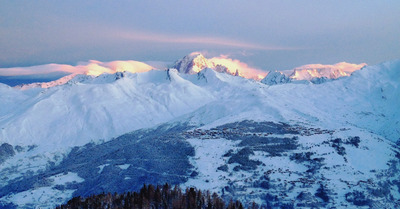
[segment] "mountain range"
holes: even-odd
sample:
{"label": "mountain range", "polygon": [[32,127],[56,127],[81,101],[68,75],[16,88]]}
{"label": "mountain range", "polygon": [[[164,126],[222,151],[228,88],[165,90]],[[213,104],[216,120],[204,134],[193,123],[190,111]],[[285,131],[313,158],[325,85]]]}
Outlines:
{"label": "mountain range", "polygon": [[[190,54],[165,70],[151,70],[145,65],[130,65],[129,73],[121,62],[115,65],[93,61],[79,66],[83,74],[74,73],[50,82],[26,84],[12,87],[0,83],[0,203],[5,207],[53,207],[66,201],[73,196],[84,196],[104,192],[123,192],[140,188],[144,183],[159,184],[170,183],[210,190],[216,192],[226,199],[238,199],[249,204],[253,201],[259,204],[278,208],[285,204],[295,207],[353,207],[394,208],[400,205],[400,186],[399,177],[400,150],[398,142],[400,138],[400,60],[390,61],[373,66],[339,63],[331,66],[308,65],[283,72],[269,72],[262,81],[241,77],[241,70],[213,63],[200,54]],[[103,69],[109,73],[91,74],[87,71],[89,64],[94,69]]]}

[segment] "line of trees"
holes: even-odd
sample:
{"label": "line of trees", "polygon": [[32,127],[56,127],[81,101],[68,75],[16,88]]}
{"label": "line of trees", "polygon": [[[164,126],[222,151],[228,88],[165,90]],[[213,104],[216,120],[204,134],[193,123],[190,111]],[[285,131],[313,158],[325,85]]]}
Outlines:
{"label": "line of trees", "polygon": [[180,209],[242,209],[244,205],[239,201],[231,201],[227,204],[215,193],[212,194],[208,191],[203,191],[193,188],[188,188],[183,192],[178,186],[172,187],[167,184],[161,186],[145,185],[140,189],[140,192],[131,192],[120,194],[105,194],[93,195],[87,198],[75,197],[70,200],[65,204],[57,207],[57,209],[90,209],[94,208],[113,209],[151,208],[158,209],[168,209],[166,208]]}

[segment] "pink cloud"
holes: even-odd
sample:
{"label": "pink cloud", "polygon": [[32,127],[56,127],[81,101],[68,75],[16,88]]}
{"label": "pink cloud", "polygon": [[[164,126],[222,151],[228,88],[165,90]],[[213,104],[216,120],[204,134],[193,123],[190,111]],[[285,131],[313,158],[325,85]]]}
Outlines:
{"label": "pink cloud", "polygon": [[92,75],[97,76],[103,73],[110,73],[121,72],[125,71],[135,73],[148,71],[155,68],[151,66],[142,62],[134,61],[122,61],[102,62],[94,60],[89,61],[89,62],[75,66],[58,64],[51,64],[43,65],[28,67],[0,68],[0,76],[15,76],[22,75],[45,74],[55,72],[65,72],[73,74],[81,74]]}
{"label": "pink cloud", "polygon": [[260,80],[264,78],[267,74],[267,72],[265,72],[260,69],[248,66],[248,64],[244,63],[239,60],[230,58],[226,55],[221,55],[218,57],[214,57],[208,60],[212,61],[215,65],[221,65],[226,66],[231,74],[235,74],[237,69],[240,76],[251,79]]}
{"label": "pink cloud", "polygon": [[144,41],[164,43],[189,44],[197,44],[219,46],[224,46],[228,47],[248,49],[267,50],[295,50],[298,48],[275,46],[269,46],[263,45],[231,39],[222,37],[195,36],[172,35],[166,34],[159,34],[147,32],[130,31],[122,30],[117,29],[108,35],[122,39],[137,41]]}

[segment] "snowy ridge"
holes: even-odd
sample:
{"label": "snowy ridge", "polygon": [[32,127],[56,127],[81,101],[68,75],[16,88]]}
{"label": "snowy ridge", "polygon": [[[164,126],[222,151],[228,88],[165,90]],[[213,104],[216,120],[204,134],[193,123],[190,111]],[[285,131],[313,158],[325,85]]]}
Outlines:
{"label": "snowy ridge", "polygon": [[54,81],[46,82],[33,83],[29,84],[24,84],[18,85],[13,88],[15,88],[23,90],[25,90],[33,88],[48,88],[60,85],[62,85],[68,82],[76,76],[78,74],[70,74]]}
{"label": "snowy ridge", "polygon": [[[168,121],[188,113],[190,118],[198,118],[196,122],[203,123],[212,118],[210,122],[235,117],[255,118],[282,121],[299,121],[326,126],[335,126],[349,123],[366,128],[395,140],[399,130],[397,125],[399,112],[396,107],[398,100],[398,89],[396,77],[390,74],[396,73],[397,61],[376,66],[367,67],[347,79],[338,80],[317,87],[305,85],[286,85],[269,89],[257,82],[208,69],[196,75],[183,75],[174,70],[166,71],[152,71],[134,74],[128,73],[104,74],[96,77],[85,75],[74,76],[66,85],[55,86],[44,91],[23,91],[5,88],[1,98],[9,111],[2,111],[0,122],[0,136],[3,141],[14,145],[23,144],[40,144],[51,138],[52,143],[62,145],[69,144],[70,146],[81,145],[91,140],[108,139],[139,128],[150,127],[156,124]],[[16,101],[11,101],[14,93]],[[51,127],[54,132],[46,131]],[[42,114],[50,117],[43,118]],[[365,116],[371,120],[364,120]],[[95,119],[96,123],[89,123]]]}

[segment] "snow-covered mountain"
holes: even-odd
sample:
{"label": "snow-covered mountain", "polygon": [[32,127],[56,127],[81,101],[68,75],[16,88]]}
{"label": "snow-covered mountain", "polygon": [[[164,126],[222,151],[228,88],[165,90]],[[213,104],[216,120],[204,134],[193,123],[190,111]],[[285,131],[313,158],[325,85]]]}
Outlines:
{"label": "snow-covered mountain", "polygon": [[[400,205],[399,181],[400,149],[395,143],[400,137],[400,60],[362,68],[345,77],[318,85],[288,84],[268,86],[260,82],[206,68],[195,74],[196,69],[181,68],[166,70],[152,70],[138,73],[122,72],[111,74],[71,76],[68,81],[51,86],[21,89],[0,84],[0,203],[29,208],[34,206],[51,207],[67,200],[72,196],[135,189],[145,183],[171,183],[208,189],[217,192],[227,199],[236,198],[261,204],[292,204],[297,207],[348,207],[367,206],[379,208],[394,208]],[[277,72],[276,81],[288,80]],[[190,66],[188,61],[179,66]],[[320,75],[328,75],[322,69]]]}
{"label": "snow-covered mountain", "polygon": [[329,80],[337,79],[346,76],[350,76],[353,72],[362,68],[366,66],[366,63],[358,64],[354,64],[343,62],[332,65],[328,65],[314,64],[306,65],[289,70],[283,71],[271,71],[261,82],[265,84],[270,85],[282,84],[291,82],[300,83],[305,83],[310,82],[315,84],[319,84]]}
{"label": "snow-covered mountain", "polygon": [[[194,52],[185,56],[176,62],[171,68],[176,69],[181,73],[186,74],[196,74],[205,69],[213,69],[214,71],[261,81],[263,83],[267,85],[273,85],[287,83],[310,83],[319,84],[329,80],[337,79],[344,76],[348,76],[353,72],[367,65],[365,63],[359,64],[352,64],[343,62],[332,65],[311,64],[284,71],[271,71],[266,73],[259,70],[250,68],[245,64],[237,60],[228,59],[227,57],[215,57],[211,59],[206,58],[200,53]],[[103,73],[130,72],[132,73],[148,71],[152,69],[164,69],[165,63],[153,62],[149,63],[157,67],[153,67],[143,62],[131,61],[123,61],[103,62],[92,60],[90,61],[81,63],[76,66],[53,64],[44,65],[22,68],[0,68],[0,74],[10,74],[10,72],[16,72],[26,74],[37,72],[41,73],[48,72],[58,73],[63,72],[70,74],[59,79],[48,82],[40,82],[16,85],[16,88],[24,89],[35,88],[47,88],[64,84],[77,75],[82,74],[97,76]]]}

